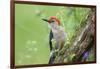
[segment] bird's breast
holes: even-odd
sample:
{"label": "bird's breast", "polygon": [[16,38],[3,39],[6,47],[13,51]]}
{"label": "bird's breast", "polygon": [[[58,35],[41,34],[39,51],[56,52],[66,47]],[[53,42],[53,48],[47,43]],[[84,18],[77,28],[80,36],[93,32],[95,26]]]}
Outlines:
{"label": "bird's breast", "polygon": [[57,41],[62,41],[66,39],[66,35],[65,31],[60,30],[56,30],[52,29],[54,39]]}

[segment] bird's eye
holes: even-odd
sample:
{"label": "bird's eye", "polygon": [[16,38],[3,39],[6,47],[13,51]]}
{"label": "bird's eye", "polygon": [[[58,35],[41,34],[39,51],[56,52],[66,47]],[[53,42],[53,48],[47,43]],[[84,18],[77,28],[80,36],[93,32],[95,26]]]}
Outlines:
{"label": "bird's eye", "polygon": [[54,22],[54,20],[50,21],[53,22]]}

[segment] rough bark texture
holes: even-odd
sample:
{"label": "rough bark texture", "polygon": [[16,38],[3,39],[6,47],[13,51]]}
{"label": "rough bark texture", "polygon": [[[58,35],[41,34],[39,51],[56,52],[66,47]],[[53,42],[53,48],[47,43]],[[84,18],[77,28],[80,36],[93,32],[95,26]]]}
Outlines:
{"label": "rough bark texture", "polygon": [[70,47],[69,48],[67,44],[62,50],[58,52],[58,54],[55,59],[53,63],[65,63],[80,62],[85,61],[83,58],[84,54],[88,51],[89,53],[92,49],[93,52],[95,52],[95,9],[91,9],[91,10],[86,20],[84,21],[85,23],[84,27],[81,28],[78,33],[73,42],[72,42]]}

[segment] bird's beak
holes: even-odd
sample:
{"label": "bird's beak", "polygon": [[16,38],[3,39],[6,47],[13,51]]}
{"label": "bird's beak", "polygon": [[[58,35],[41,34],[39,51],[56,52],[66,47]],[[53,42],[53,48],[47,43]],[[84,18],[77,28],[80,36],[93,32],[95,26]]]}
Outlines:
{"label": "bird's beak", "polygon": [[49,22],[49,20],[45,19],[41,19],[44,21]]}

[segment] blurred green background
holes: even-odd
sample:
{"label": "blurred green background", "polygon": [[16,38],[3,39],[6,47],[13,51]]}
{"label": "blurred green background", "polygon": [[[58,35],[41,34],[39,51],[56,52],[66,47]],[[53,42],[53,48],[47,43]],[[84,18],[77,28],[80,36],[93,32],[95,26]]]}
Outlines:
{"label": "blurred green background", "polygon": [[49,32],[50,28],[48,24],[46,22],[42,21],[42,18],[47,18],[47,19],[51,17],[49,16],[57,16],[60,20],[63,27],[64,25],[65,29],[65,30],[67,34],[67,42],[71,43],[70,42],[70,41],[75,34],[78,34],[74,32],[78,31],[76,30],[82,27],[81,26],[82,22],[81,21],[86,19],[86,17],[89,12],[90,8],[86,8],[72,7],[56,6],[52,6],[36,5],[20,4],[15,4],[15,64],[17,65],[21,65],[38,64],[48,64],[50,51],[49,48]]}

